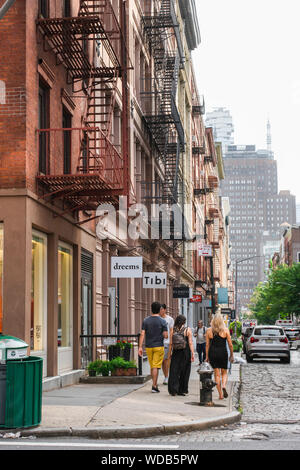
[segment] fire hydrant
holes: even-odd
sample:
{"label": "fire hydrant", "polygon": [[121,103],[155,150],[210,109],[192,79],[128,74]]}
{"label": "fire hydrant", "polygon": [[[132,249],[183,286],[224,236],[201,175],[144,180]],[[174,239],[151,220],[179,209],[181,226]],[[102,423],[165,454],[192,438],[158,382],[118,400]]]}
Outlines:
{"label": "fire hydrant", "polygon": [[212,378],[213,370],[209,363],[204,362],[199,368],[197,371],[200,377],[200,406],[213,406],[212,396],[212,392],[213,388],[216,384],[216,383]]}

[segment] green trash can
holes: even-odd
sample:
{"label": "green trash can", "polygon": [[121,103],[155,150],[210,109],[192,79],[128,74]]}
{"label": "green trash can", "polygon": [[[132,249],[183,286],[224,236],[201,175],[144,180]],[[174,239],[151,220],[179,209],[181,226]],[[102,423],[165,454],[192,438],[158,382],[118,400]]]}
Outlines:
{"label": "green trash can", "polygon": [[26,428],[39,425],[41,421],[42,399],[42,387],[43,359],[38,357],[27,356],[27,349],[28,345],[23,341],[13,337],[0,335],[0,402],[2,402],[2,407],[0,407],[0,428],[7,428],[11,429],[20,428]]}

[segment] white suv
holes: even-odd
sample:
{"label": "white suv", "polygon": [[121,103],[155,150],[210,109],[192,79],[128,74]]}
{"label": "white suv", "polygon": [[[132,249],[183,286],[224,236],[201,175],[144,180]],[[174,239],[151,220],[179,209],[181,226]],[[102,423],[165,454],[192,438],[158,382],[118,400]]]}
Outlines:
{"label": "white suv", "polygon": [[264,326],[259,325],[254,328],[252,334],[246,343],[246,358],[247,362],[252,362],[254,358],[277,358],[286,363],[290,363],[290,348],[288,339],[282,327],[268,325]]}

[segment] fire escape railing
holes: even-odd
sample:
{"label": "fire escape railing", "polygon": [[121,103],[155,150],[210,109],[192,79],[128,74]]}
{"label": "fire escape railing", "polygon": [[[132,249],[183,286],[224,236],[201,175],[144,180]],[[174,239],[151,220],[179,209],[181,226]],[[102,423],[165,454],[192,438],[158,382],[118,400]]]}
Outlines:
{"label": "fire escape railing", "polygon": [[[165,203],[173,204],[183,200],[183,183],[180,171],[180,155],[185,147],[185,136],[180,114],[177,108],[176,99],[180,67],[184,65],[184,53],[173,0],[162,0],[160,10],[144,16],[142,20],[144,30],[154,61],[154,69],[149,89],[141,92],[141,102],[145,120],[157,150],[157,163],[163,168],[162,199]],[[168,47],[167,42],[171,36],[176,36],[169,43],[175,46],[173,50]],[[151,11],[151,5],[148,5],[148,11]]]}
{"label": "fire escape railing", "polygon": [[[122,155],[110,138],[115,99],[119,79],[122,79],[122,95],[127,86],[124,82],[127,54],[124,36],[110,0],[80,0],[78,16],[67,18],[38,18],[37,27],[43,38],[44,49],[55,54],[57,65],[64,64],[67,74],[67,83],[71,84],[75,99],[76,94],[83,91],[86,98],[86,106],[82,120],[83,124],[82,128],[58,129],[38,129],[39,159],[43,158],[45,163],[37,178],[42,198],[60,199],[70,207],[70,211],[94,209],[103,201],[116,203],[118,196],[128,194],[129,181],[128,168],[128,147],[122,144]],[[102,50],[96,60],[93,53],[87,45],[90,40]],[[127,104],[124,99],[123,120],[126,121]],[[69,160],[68,166],[64,165],[64,160]]]}

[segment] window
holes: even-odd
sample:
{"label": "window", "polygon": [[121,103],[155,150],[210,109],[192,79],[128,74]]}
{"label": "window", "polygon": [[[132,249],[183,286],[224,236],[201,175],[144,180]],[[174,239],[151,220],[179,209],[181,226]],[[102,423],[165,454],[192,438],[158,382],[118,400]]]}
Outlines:
{"label": "window", "polygon": [[4,230],[2,222],[0,225],[0,334],[2,331],[3,311],[3,265],[4,245]]}
{"label": "window", "polygon": [[31,318],[30,341],[30,348],[34,351],[43,351],[45,348],[44,340],[45,336],[44,332],[45,328],[45,316],[47,300],[47,282],[46,278],[47,274],[47,240],[46,236],[38,232],[33,232],[32,239],[32,274],[31,297]]}
{"label": "window", "polygon": [[72,293],[73,289],[72,270],[72,248],[60,242],[58,250],[58,347],[70,347],[72,343]]}
{"label": "window", "polygon": [[49,138],[48,131],[44,131],[50,127],[48,126],[49,120],[49,89],[40,79],[39,90],[39,100],[38,121],[39,129],[43,130],[39,133],[39,171],[45,175],[48,171],[48,167],[49,163],[48,159],[49,149]]}
{"label": "window", "polygon": [[300,252],[298,252],[297,255],[297,262],[300,263]]}
{"label": "window", "polygon": [[47,18],[49,15],[49,4],[48,0],[39,0],[39,15],[45,17],[43,18]]}
{"label": "window", "polygon": [[71,4],[70,0],[64,0],[63,5],[63,17],[68,18],[72,17],[71,16]]}

